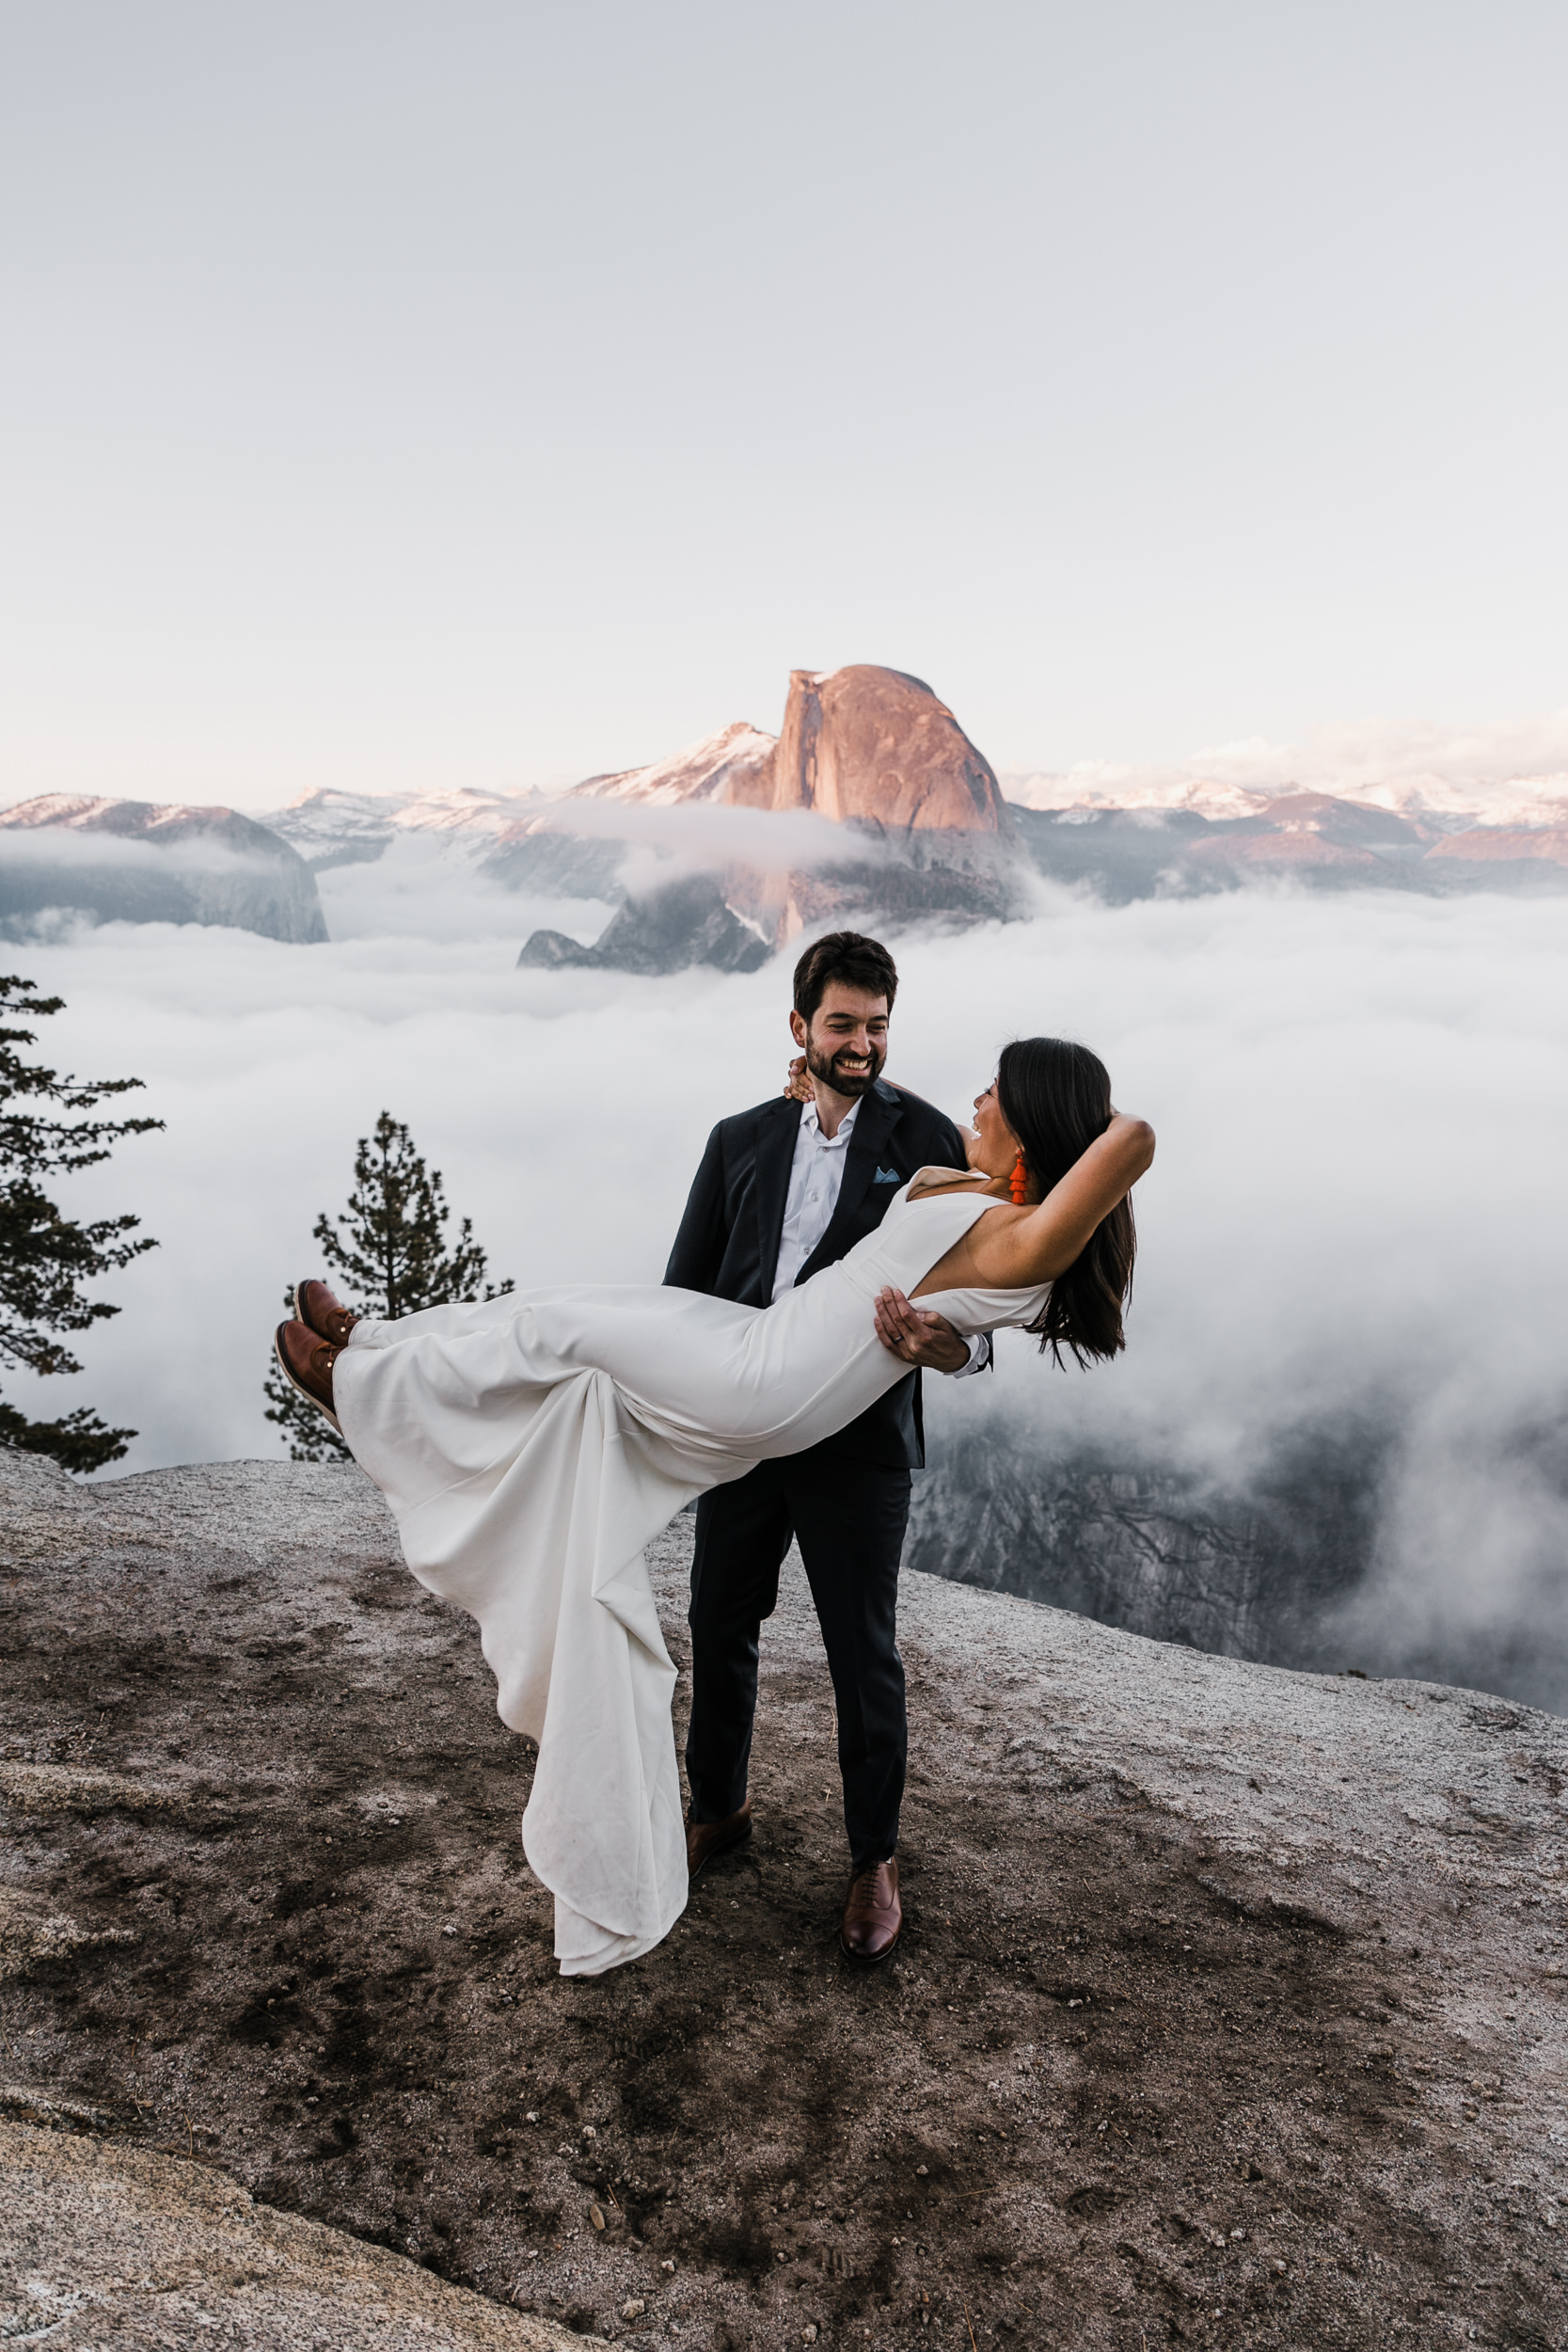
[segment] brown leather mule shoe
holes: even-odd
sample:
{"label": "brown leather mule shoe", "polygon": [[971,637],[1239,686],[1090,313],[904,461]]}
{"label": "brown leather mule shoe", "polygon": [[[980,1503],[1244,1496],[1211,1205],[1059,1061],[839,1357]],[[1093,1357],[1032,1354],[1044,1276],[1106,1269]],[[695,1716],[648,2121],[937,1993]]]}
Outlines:
{"label": "brown leather mule shoe", "polygon": [[339,1348],[345,1343],[359,1316],[342,1305],[324,1280],[309,1279],[295,1284],[293,1295],[296,1317],[317,1337]]}
{"label": "brown leather mule shoe", "polygon": [[877,1964],[888,1959],[897,1943],[902,1924],[896,1857],[863,1868],[851,1881],[841,1921],[840,1944],[846,1955],[863,1964]]}
{"label": "brown leather mule shoe", "polygon": [[689,1879],[694,1881],[707,1864],[718,1855],[750,1837],[752,1828],[751,1801],[748,1797],[739,1810],[723,1820],[710,1823],[699,1823],[687,1819],[686,1838]]}
{"label": "brown leather mule shoe", "polygon": [[275,1354],[286,1379],[295,1391],[319,1407],[341,1435],[341,1429],[336,1414],[333,1389],[333,1369],[340,1348],[315,1335],[302,1321],[279,1324],[275,1334]]}

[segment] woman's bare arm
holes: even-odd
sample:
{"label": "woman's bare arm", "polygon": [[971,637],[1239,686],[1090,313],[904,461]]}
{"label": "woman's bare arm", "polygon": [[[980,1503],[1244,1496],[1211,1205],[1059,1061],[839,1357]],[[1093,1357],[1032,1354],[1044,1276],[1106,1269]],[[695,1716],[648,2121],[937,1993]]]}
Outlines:
{"label": "woman's bare arm", "polygon": [[979,1217],[960,1242],[927,1275],[913,1297],[957,1287],[1028,1289],[1055,1279],[1077,1261],[1095,1231],[1153,1162],[1155,1140],[1152,1127],[1141,1120],[1119,1114],[1038,1205],[1023,1208],[1002,1206]]}

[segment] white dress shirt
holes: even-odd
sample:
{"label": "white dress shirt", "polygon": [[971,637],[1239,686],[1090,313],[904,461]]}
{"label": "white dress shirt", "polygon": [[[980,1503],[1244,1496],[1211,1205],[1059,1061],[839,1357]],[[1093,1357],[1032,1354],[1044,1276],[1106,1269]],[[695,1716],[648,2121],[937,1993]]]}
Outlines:
{"label": "white dress shirt", "polygon": [[[775,1301],[794,1286],[800,1270],[823,1238],[833,1216],[842,1186],[847,1152],[861,1105],[857,1099],[831,1138],[822,1133],[815,1102],[803,1105],[792,1162],[772,1296]],[[949,1376],[961,1376],[983,1368],[991,1355],[989,1336],[981,1333],[968,1339],[969,1361]]]}

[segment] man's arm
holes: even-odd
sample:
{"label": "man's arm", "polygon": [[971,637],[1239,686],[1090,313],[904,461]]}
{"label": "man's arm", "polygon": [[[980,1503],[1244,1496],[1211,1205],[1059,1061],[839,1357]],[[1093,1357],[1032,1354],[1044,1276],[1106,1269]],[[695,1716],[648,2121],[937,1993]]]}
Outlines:
{"label": "man's arm", "polygon": [[663,1279],[665,1284],[711,1295],[728,1238],[721,1128],[714,1128],[693,1182]]}
{"label": "man's arm", "polygon": [[964,1337],[945,1317],[912,1304],[901,1292],[889,1288],[874,1303],[874,1324],[879,1343],[910,1365],[961,1376],[991,1367],[992,1354],[990,1334]]}
{"label": "man's arm", "polygon": [[[993,1350],[990,1334],[963,1337],[946,1319],[930,1311],[914,1309],[900,1294],[889,1294],[897,1306],[878,1302],[874,1312],[879,1342],[911,1366],[960,1377],[993,1367]],[[911,1106],[928,1122],[929,1158],[925,1164],[967,1168],[967,1155],[957,1125],[921,1097],[910,1095]],[[809,1103],[816,1093],[802,1055],[788,1063],[784,1092],[786,1099]],[[901,1093],[911,1094],[895,1080],[887,1081]]]}

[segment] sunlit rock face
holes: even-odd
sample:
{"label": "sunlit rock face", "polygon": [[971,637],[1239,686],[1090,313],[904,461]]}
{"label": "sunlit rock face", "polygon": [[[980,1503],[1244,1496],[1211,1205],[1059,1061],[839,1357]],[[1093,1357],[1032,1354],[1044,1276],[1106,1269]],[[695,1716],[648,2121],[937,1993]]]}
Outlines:
{"label": "sunlit rock face", "polygon": [[809,928],[938,920],[960,923],[1003,919],[1022,910],[1027,863],[993,771],[943,702],[921,680],[887,667],[862,664],[827,674],[794,671],[777,739],[744,723],[735,723],[654,766],[589,779],[549,822],[570,825],[574,802],[619,803],[641,809],[724,808],[814,819],[844,831],[844,846],[805,864],[785,835],[776,863],[758,856],[756,835],[746,835],[746,851],[723,863],[717,848],[708,889],[683,882],[643,892],[626,903],[593,947],[581,947],[558,933],[535,933],[518,960],[525,966],[580,963],[633,970],[673,970],[700,961],[737,969],[780,949]]}
{"label": "sunlit rock face", "polygon": [[0,813],[0,933],[16,940],[31,938],[52,915],[87,916],[95,921],[159,922],[240,928],[292,945],[323,943],[328,937],[313,874],[295,850],[266,828],[229,808],[47,794]]}
{"label": "sunlit rock face", "polygon": [[851,665],[825,676],[802,670],[794,671],[772,772],[771,808],[807,810],[838,822],[861,822],[890,832],[978,832],[1010,838],[1010,820],[993,771],[931,688],[907,674],[875,665]]}
{"label": "sunlit rock face", "polygon": [[863,823],[883,832],[977,832],[1010,837],[1009,817],[995,774],[947,707],[923,680],[881,665],[856,664],[827,675],[800,669],[792,672],[781,732],[777,739],[747,723],[734,723],[654,766],[591,778],[569,798],[619,800],[645,806],[708,804],[813,814],[835,823]]}

